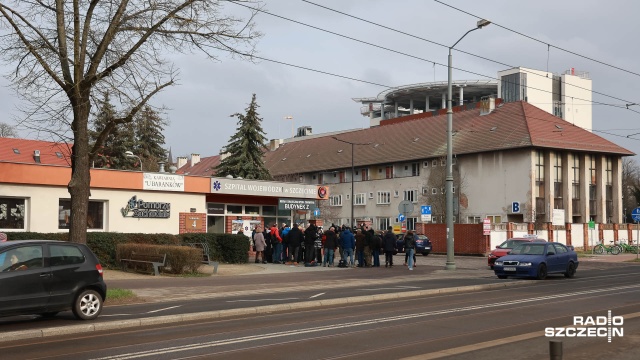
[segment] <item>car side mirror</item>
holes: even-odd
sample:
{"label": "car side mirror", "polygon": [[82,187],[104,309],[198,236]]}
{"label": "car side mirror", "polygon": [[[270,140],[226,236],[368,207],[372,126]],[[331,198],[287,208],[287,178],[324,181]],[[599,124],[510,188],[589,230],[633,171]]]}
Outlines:
{"label": "car side mirror", "polygon": [[498,245],[497,244],[496,249],[499,249],[500,246]]}
{"label": "car side mirror", "polygon": [[547,255],[549,256],[550,255],[555,255],[555,252],[553,251],[548,251]]}

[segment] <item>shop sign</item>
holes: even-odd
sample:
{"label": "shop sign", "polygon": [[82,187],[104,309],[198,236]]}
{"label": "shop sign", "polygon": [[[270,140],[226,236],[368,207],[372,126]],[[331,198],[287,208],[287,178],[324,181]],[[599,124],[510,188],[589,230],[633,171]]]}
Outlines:
{"label": "shop sign", "polygon": [[225,205],[220,203],[207,203],[207,214],[224,214],[224,211]]}
{"label": "shop sign", "polygon": [[228,194],[283,197],[313,199],[328,199],[328,188],[324,186],[298,184],[253,180],[220,178],[211,178],[211,193],[218,194]]}
{"label": "shop sign", "polygon": [[280,198],[278,204],[278,210],[311,210],[311,207],[316,205],[314,200],[300,199],[284,199]]}
{"label": "shop sign", "polygon": [[120,209],[123,217],[128,217],[131,212],[134,212],[130,217],[139,218],[170,218],[170,203],[162,202],[146,202],[142,199],[138,200],[135,194],[128,202],[126,206]]}
{"label": "shop sign", "polygon": [[180,175],[160,173],[143,173],[143,189],[146,190],[175,191],[184,192],[184,176]]}

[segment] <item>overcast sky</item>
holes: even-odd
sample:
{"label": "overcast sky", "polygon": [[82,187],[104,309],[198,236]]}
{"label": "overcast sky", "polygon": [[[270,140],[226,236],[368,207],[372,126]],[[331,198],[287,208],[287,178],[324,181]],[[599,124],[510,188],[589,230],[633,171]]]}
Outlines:
{"label": "overcast sky", "polygon": [[[212,62],[199,55],[172,56],[181,71],[178,85],[166,90],[151,101],[156,105],[169,107],[166,116],[170,122],[164,133],[174,157],[197,153],[204,157],[217,154],[236,130],[236,120],[228,115],[244,111],[250,101],[252,93],[256,93],[264,129],[269,139],[291,137],[292,121],[283,119],[292,115],[294,127],[310,125],[315,133],[368,127],[368,117],[360,115],[360,105],[351,98],[375,96],[385,88],[260,60],[255,63],[234,59],[222,54],[219,62]],[[375,47],[346,39],[266,14],[260,14],[256,19],[258,30],[264,34],[257,45],[258,55],[266,58],[390,86],[447,80],[446,67],[386,51],[383,46],[442,64],[447,62],[447,48],[400,34],[296,0],[266,0],[265,10],[291,19],[379,45]],[[556,1],[441,0],[446,3],[528,36],[640,75],[640,51],[636,37],[640,32],[637,17],[640,12],[640,1],[622,1],[570,0]],[[455,48],[511,65],[561,73],[571,68],[589,72],[594,90],[623,100],[617,100],[594,93],[593,101],[624,106],[626,102],[640,104],[639,75],[623,71],[553,48],[548,52],[548,46],[491,24],[466,36]],[[450,46],[476,24],[477,18],[430,0],[314,0],[325,6],[430,40]],[[593,105],[594,132],[636,153],[640,153],[640,113],[608,106]],[[494,78],[505,66],[454,51],[453,58],[454,66]],[[15,110],[17,98],[3,77],[0,81],[0,121],[14,124],[13,118],[24,116]],[[453,80],[486,79],[480,76],[453,70]],[[231,4],[226,6],[229,12],[241,15],[249,13],[246,9]],[[4,74],[12,69],[5,67],[1,69]],[[629,107],[640,112],[640,105]]]}

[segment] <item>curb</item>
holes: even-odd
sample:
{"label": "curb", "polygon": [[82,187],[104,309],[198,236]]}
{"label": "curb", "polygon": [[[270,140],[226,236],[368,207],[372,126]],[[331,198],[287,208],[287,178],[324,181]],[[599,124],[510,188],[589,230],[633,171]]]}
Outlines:
{"label": "curb", "polygon": [[4,342],[38,338],[44,338],[62,335],[93,332],[108,330],[129,328],[210,319],[225,318],[245,315],[268,314],[282,311],[320,307],[332,305],[353,304],[382,300],[389,300],[432,295],[485,290],[499,289],[517,286],[524,286],[535,283],[537,281],[520,281],[501,284],[474,285],[397,293],[360,296],[322,300],[317,300],[288,304],[284,304],[212,311],[175,315],[170,315],[148,318],[114,321],[92,324],[88,324],[53,327],[35,330],[28,330],[0,333],[0,342]]}

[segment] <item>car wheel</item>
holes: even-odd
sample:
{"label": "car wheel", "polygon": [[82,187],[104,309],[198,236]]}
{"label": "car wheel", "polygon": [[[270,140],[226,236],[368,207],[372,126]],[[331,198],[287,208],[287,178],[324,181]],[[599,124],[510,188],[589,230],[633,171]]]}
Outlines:
{"label": "car wheel", "polygon": [[507,279],[507,276],[505,275],[498,275],[496,276],[500,279]]}
{"label": "car wheel", "polygon": [[49,312],[38,314],[42,317],[47,318],[53,317],[59,313],[60,312],[54,311],[56,312]]}
{"label": "car wheel", "polygon": [[423,252],[422,255],[424,256],[428,256],[429,254],[429,252]]}
{"label": "car wheel", "polygon": [[537,275],[536,279],[537,278],[539,280],[544,280],[547,276],[547,269],[546,264],[540,264],[538,268]]}
{"label": "car wheel", "polygon": [[573,278],[575,274],[576,270],[575,265],[573,262],[570,262],[568,266],[567,270],[564,275],[564,276],[568,278]]}
{"label": "car wheel", "polygon": [[92,290],[83,290],[76,298],[72,310],[74,314],[78,319],[85,320],[92,320],[98,317],[102,310],[102,298],[96,291]]}

